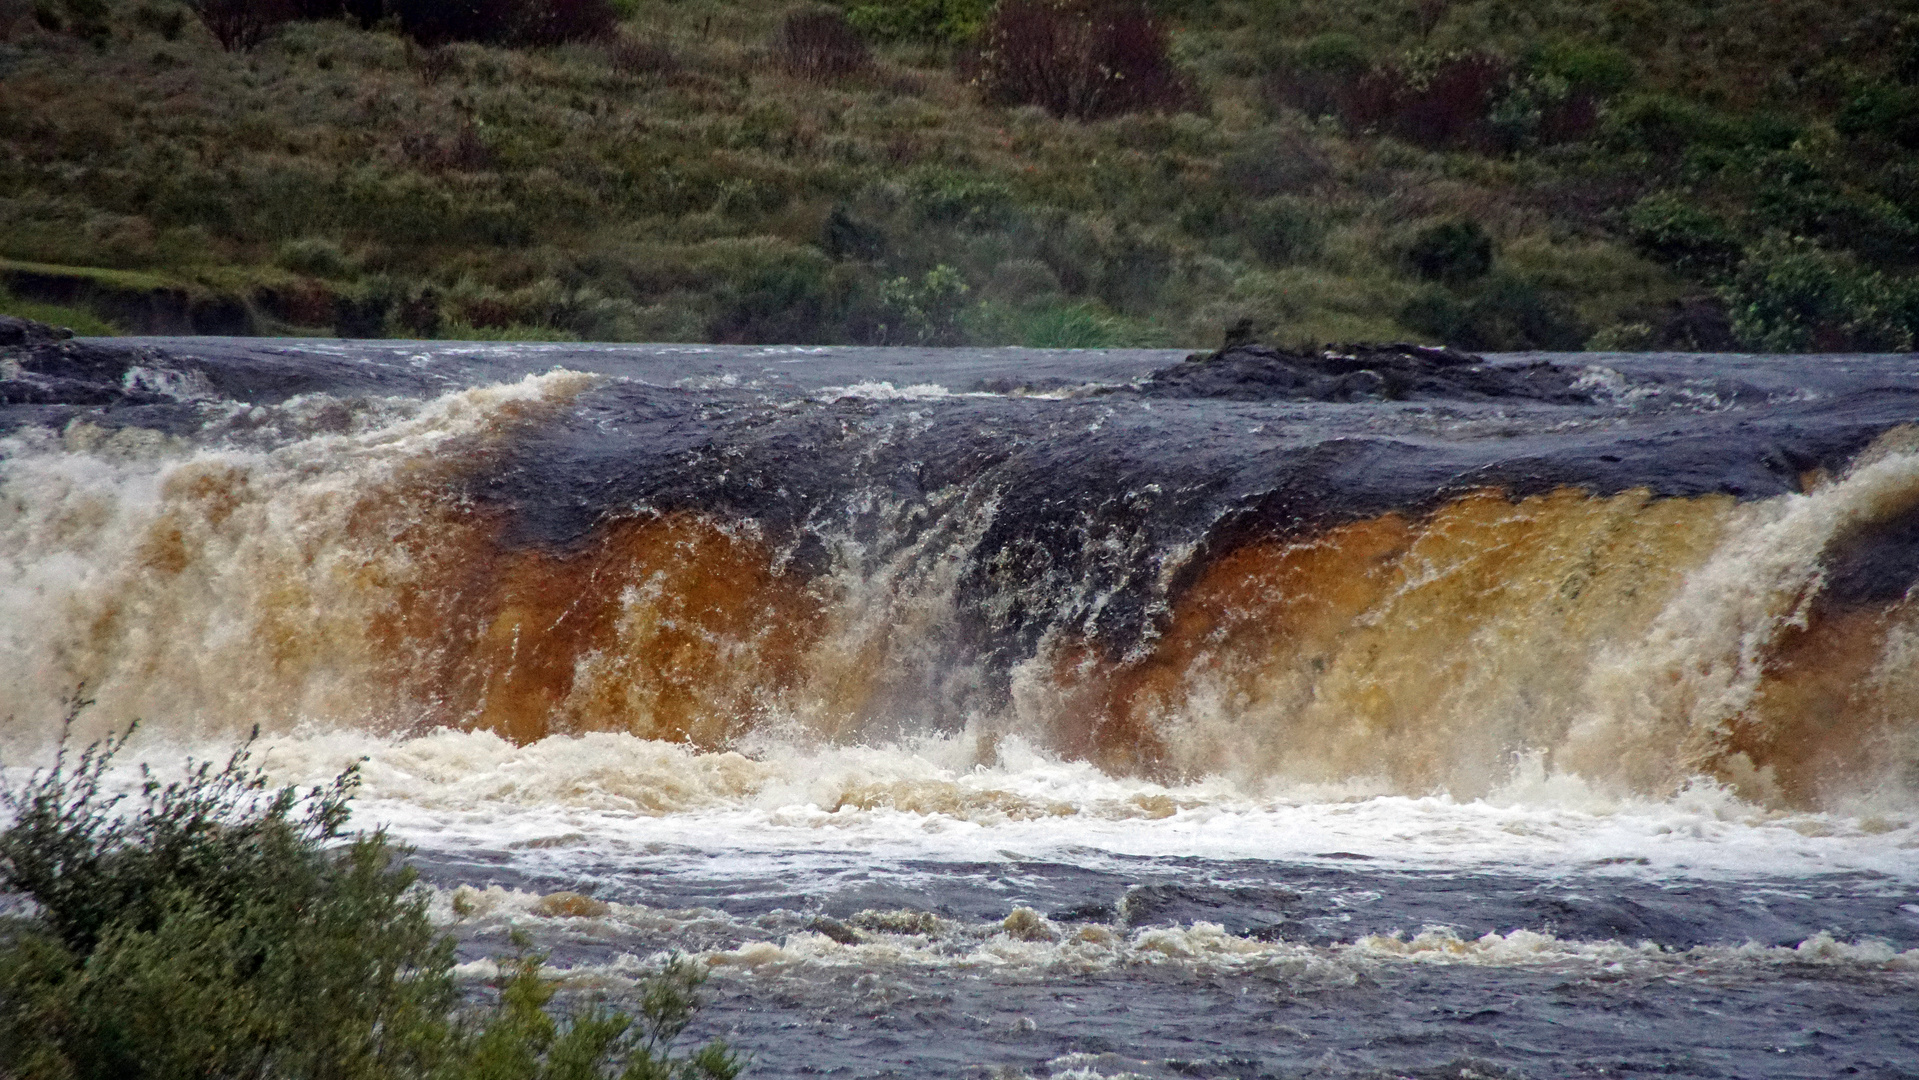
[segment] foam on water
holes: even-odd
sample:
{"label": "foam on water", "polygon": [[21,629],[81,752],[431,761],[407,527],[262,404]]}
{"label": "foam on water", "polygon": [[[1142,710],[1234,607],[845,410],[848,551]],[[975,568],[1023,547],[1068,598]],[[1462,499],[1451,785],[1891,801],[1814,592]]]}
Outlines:
{"label": "foam on water", "polygon": [[[1651,942],[1579,941],[1525,928],[1465,938],[1449,927],[1427,927],[1412,933],[1374,934],[1331,946],[1260,940],[1227,932],[1221,924],[1205,922],[1136,928],[1055,923],[1029,908],[1015,906],[1002,921],[964,922],[908,911],[863,911],[827,933],[783,925],[778,917],[745,921],[711,909],[668,909],[587,900],[573,893],[542,894],[496,887],[436,891],[431,902],[437,920],[473,936],[496,939],[513,930],[610,942],[615,948],[632,939],[748,938],[736,945],[693,953],[717,972],[760,978],[792,977],[848,969],[869,972],[908,969],[990,973],[1003,977],[1050,978],[1152,969],[1188,977],[1256,975],[1319,988],[1350,986],[1383,965],[1463,966],[1633,977],[1744,975],[1789,966],[1821,967],[1840,973],[1880,973],[1919,981],[1919,949],[1902,950],[1879,940],[1842,941],[1823,931],[1792,945],[1735,944],[1669,948]],[[579,986],[629,984],[658,966],[659,953],[622,951],[604,962],[549,966],[548,973]],[[459,974],[472,979],[492,978],[499,970],[493,959],[464,963]]]}
{"label": "foam on water", "polygon": [[[277,782],[312,786],[361,760],[364,785],[355,809],[357,827],[386,826],[401,841],[431,853],[496,852],[527,871],[556,870],[592,857],[721,877],[751,878],[774,870],[826,872],[856,864],[924,874],[924,865],[1039,860],[1096,868],[1135,858],[1249,859],[1331,865],[1362,857],[1374,869],[1503,869],[1550,876],[1575,871],[1648,878],[1678,877],[1714,879],[1863,872],[1919,883],[1919,822],[1902,810],[1857,814],[1789,812],[1746,804],[1725,787],[1701,779],[1671,798],[1618,796],[1526,761],[1509,784],[1482,800],[1394,795],[1362,780],[1336,787],[1252,790],[1222,777],[1169,786],[1041,753],[1017,738],[998,741],[993,761],[980,762],[980,740],[971,734],[913,739],[883,747],[767,742],[749,752],[712,752],[613,732],[551,737],[520,747],[490,732],[439,731],[410,739],[349,731],[268,736],[254,749]],[[156,732],[136,739],[118,775],[129,789],[138,782],[137,765],[168,772],[186,757],[223,755],[232,743],[182,744]]]}

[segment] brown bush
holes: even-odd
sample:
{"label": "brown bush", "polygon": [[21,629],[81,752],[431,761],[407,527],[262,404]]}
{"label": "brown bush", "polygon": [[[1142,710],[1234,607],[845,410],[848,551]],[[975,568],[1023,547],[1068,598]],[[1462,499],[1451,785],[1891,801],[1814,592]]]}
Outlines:
{"label": "brown bush", "polygon": [[841,11],[835,8],[808,8],[792,11],[786,16],[775,39],[774,50],[780,64],[789,73],[802,78],[824,82],[850,75],[867,67],[872,59],[866,44]]}
{"label": "brown bush", "polygon": [[996,7],[982,31],[974,78],[988,102],[1005,105],[1038,105],[1054,115],[1088,120],[1141,111],[1173,111],[1192,106],[1194,96],[1191,84],[1170,61],[1165,30],[1144,7],[1098,0],[1005,0]]}
{"label": "brown bush", "polygon": [[259,44],[296,14],[289,0],[194,0],[191,6],[204,25],[226,51],[247,51]]}
{"label": "brown bush", "polygon": [[[1490,53],[1462,52],[1419,58],[1404,64],[1381,64],[1361,70],[1328,71],[1288,66],[1276,70],[1267,77],[1267,91],[1276,103],[1313,115],[1334,114],[1352,131],[1377,131],[1429,149],[1496,149],[1501,143],[1489,120],[1495,104],[1512,83],[1513,67],[1503,58]],[[1584,101],[1585,112],[1576,106],[1552,117],[1555,135],[1563,137],[1589,130],[1596,113],[1590,101]]]}
{"label": "brown bush", "polygon": [[1406,141],[1429,149],[1489,148],[1495,141],[1488,122],[1490,111],[1513,74],[1509,63],[1496,55],[1470,52],[1442,57],[1430,64],[1376,68],[1361,77],[1348,104],[1350,115],[1344,118],[1355,128],[1377,128]]}
{"label": "brown bush", "polygon": [[430,47],[456,41],[525,46],[545,46],[574,41],[603,39],[612,33],[619,19],[609,0],[384,0],[383,16],[396,19],[404,32],[417,43]]}

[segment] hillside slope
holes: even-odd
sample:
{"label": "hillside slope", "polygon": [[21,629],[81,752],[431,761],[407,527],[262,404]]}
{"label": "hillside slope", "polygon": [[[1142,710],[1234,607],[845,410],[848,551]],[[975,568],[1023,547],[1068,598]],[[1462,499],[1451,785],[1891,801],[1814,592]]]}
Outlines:
{"label": "hillside slope", "polygon": [[911,0],[851,7],[864,46],[794,38],[786,3],[697,0],[628,4],[614,36],[539,48],[414,41],[397,19],[289,21],[249,50],[224,51],[187,8],[164,0],[0,0],[0,309],[135,331],[638,340],[1212,346],[1229,326],[1277,340],[1421,339],[1475,348],[1910,349],[1919,318],[1919,6],[1855,0],[1616,0],[1603,4],[1422,0],[1166,0],[1156,6],[1177,88],[1150,110],[1079,119],[1023,104],[994,82],[993,14],[971,0]]}

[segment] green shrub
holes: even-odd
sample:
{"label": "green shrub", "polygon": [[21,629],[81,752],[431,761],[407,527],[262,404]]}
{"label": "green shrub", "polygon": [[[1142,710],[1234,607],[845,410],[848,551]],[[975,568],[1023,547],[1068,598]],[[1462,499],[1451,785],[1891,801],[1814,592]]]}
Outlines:
{"label": "green shrub", "polygon": [[1773,234],[1752,248],[1722,292],[1732,312],[1733,332],[1744,347],[1766,352],[1837,351],[1901,351],[1910,349],[1919,330],[1919,292],[1911,281],[1897,281],[1864,269],[1845,256],[1823,250],[1806,239]]}
{"label": "green shrub", "polygon": [[1636,79],[1636,66],[1626,53],[1614,47],[1581,42],[1562,42],[1542,50],[1534,65],[1536,71],[1563,79],[1572,89],[1589,92],[1608,98],[1623,91]]}
{"label": "green shrub", "polygon": [[1407,261],[1419,276],[1426,279],[1456,284],[1479,279],[1491,271],[1494,260],[1494,250],[1491,238],[1478,223],[1469,218],[1433,224],[1416,234],[1407,250]]}
{"label": "green shrub", "polygon": [[280,266],[296,272],[322,278],[340,279],[353,277],[359,269],[335,241],[325,238],[305,238],[284,243],[279,247],[276,260]]}
{"label": "green shrub", "polygon": [[848,281],[823,254],[809,250],[771,253],[731,272],[723,285],[718,311],[708,325],[708,339],[721,342],[755,344],[805,344],[831,341],[839,332],[851,299]]}
{"label": "green shrub", "polygon": [[1331,32],[1316,36],[1291,53],[1281,52],[1270,60],[1271,67],[1264,80],[1265,93],[1276,104],[1298,110],[1308,116],[1317,117],[1337,113],[1351,95],[1354,86],[1372,65],[1364,44],[1354,34]]}
{"label": "green shrub", "polygon": [[1849,101],[1835,120],[1835,127],[1842,134],[1850,137],[1879,139],[1908,150],[1919,149],[1919,86],[1878,84],[1864,88]]}
{"label": "green shrub", "polygon": [[1733,231],[1720,217],[1698,207],[1677,192],[1660,192],[1643,198],[1627,212],[1626,222],[1635,245],[1648,255],[1686,271],[1708,275],[1723,272],[1738,259],[1742,246]]}
{"label": "green shrub", "polygon": [[1004,182],[988,177],[942,169],[923,172],[912,179],[909,186],[909,198],[918,215],[926,222],[955,226],[971,230],[983,230],[1004,226],[1010,218],[1013,206],[1012,192]]}
{"label": "green shrub", "polygon": [[1441,343],[1465,349],[1504,351],[1538,350],[1571,351],[1582,349],[1591,332],[1581,325],[1569,305],[1531,280],[1504,272],[1493,276],[1465,300],[1443,289],[1431,288],[1418,293],[1398,311],[1398,322]]}
{"label": "green shrub", "polygon": [[539,977],[539,957],[523,956],[508,965],[498,1008],[462,1014],[452,976],[453,946],[428,921],[425,897],[382,834],[344,834],[356,768],[302,796],[291,788],[273,792],[243,746],[220,767],[190,763],[183,779],[164,784],[149,775],[129,809],[107,791],[107,771],[125,737],[90,746],[74,759],[63,746],[54,765],[0,791],[0,807],[13,821],[0,838],[0,885],[33,898],[38,913],[0,928],[0,1075],[27,1080],[149,1080],[257,1076],[338,1080],[602,1077],[732,1080],[741,1066],[720,1043],[675,1059],[670,1048],[694,1011],[697,975],[677,962],[645,989],[638,1019],[593,1008],[559,1022],[545,1011],[555,989]]}
{"label": "green shrub", "polygon": [[1264,262],[1272,266],[1282,266],[1310,260],[1318,254],[1325,235],[1324,213],[1308,201],[1296,198],[1278,197],[1255,205],[1246,212],[1242,233],[1253,252]]}
{"label": "green shrub", "polygon": [[1745,133],[1738,124],[1707,108],[1693,102],[1663,94],[1644,94],[1626,99],[1609,114],[1606,124],[1615,145],[1662,155],[1675,155],[1698,145],[1737,148],[1745,144]]}
{"label": "green shrub", "polygon": [[1349,33],[1327,32],[1308,40],[1297,52],[1295,62],[1304,70],[1329,74],[1356,77],[1370,67],[1370,59],[1366,48],[1359,38]]}
{"label": "green shrub", "polygon": [[880,337],[889,344],[956,345],[964,340],[959,321],[965,298],[971,290],[962,274],[953,267],[943,264],[935,267],[918,280],[903,276],[885,282],[880,289],[880,300],[886,311],[886,320],[880,330]]}
{"label": "green shrub", "polygon": [[1465,348],[1475,335],[1470,326],[1470,318],[1465,303],[1448,290],[1440,288],[1426,288],[1417,293],[1400,308],[1396,319],[1403,325],[1436,343]]}
{"label": "green shrub", "polygon": [[884,0],[884,2],[858,4],[848,9],[847,16],[853,26],[873,40],[915,42],[925,44],[955,44],[971,39],[978,31],[993,6],[991,0]]}

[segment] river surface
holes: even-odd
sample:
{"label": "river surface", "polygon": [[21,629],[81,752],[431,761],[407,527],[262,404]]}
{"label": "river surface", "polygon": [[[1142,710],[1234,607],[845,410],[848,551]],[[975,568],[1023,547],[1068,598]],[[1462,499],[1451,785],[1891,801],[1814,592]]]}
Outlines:
{"label": "river surface", "polygon": [[0,753],[12,770],[47,759],[76,691],[80,739],[142,720],[115,782],[227,752],[259,724],[255,752],[279,781],[309,785],[363,762],[355,820],[407,843],[477,996],[522,932],[572,995],[619,997],[672,952],[711,972],[694,1036],[728,1038],[762,1077],[1919,1077],[1919,391],[1919,358],[1576,354],[1474,358],[1432,350],[1186,353],[121,339],[28,342],[0,350]]}

